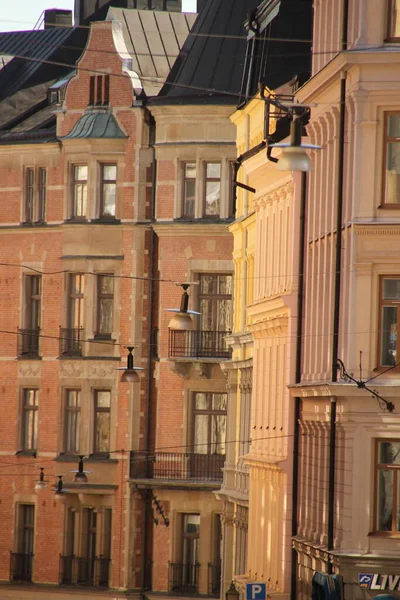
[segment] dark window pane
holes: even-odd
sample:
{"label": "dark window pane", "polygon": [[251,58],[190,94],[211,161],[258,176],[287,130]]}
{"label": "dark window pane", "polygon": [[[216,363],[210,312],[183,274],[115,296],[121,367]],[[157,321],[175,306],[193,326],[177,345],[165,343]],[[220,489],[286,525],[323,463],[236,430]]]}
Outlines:
{"label": "dark window pane", "polygon": [[392,531],[393,500],[393,471],[385,470],[380,470],[378,476],[378,531]]}
{"label": "dark window pane", "polygon": [[385,203],[392,204],[400,203],[400,142],[388,142],[387,145],[386,166],[385,183]]}
{"label": "dark window pane", "polygon": [[110,426],[110,416],[109,412],[101,412],[97,414],[96,431],[96,452],[108,452],[110,448],[109,442]]}
{"label": "dark window pane", "polygon": [[400,300],[400,279],[383,279],[383,299],[388,300]]}
{"label": "dark window pane", "polygon": [[381,344],[381,364],[384,366],[392,366],[396,364],[397,360],[397,351],[396,347],[397,343],[397,307],[382,307],[382,321]]}
{"label": "dark window pane", "polygon": [[379,464],[387,464],[385,465],[394,464],[400,464],[400,442],[397,443],[393,442],[379,442]]}

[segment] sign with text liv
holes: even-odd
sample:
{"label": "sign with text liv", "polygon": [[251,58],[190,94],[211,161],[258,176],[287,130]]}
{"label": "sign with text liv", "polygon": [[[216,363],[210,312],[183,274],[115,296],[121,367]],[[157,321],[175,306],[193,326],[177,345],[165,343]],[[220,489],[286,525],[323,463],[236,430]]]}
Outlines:
{"label": "sign with text liv", "polygon": [[358,579],[359,587],[364,589],[377,590],[384,591],[382,590],[387,590],[391,591],[396,590],[400,590],[400,575],[374,574],[362,573],[358,575]]}
{"label": "sign with text liv", "polygon": [[246,600],[266,600],[267,594],[266,584],[261,582],[259,583],[246,583]]}

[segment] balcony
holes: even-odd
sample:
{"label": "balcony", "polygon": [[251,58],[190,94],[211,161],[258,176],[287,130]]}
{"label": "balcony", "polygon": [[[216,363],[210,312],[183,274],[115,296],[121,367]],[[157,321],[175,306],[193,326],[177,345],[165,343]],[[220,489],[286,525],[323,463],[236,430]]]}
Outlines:
{"label": "balcony", "polygon": [[26,359],[39,357],[39,350],[40,328],[34,329],[18,329],[17,348],[17,352],[18,358],[26,358]]}
{"label": "balcony", "polygon": [[231,350],[227,345],[225,339],[231,333],[227,331],[209,331],[193,330],[187,331],[173,330],[169,330],[169,358],[191,358],[195,359],[210,358],[222,358],[229,359],[231,356]]}
{"label": "balcony", "polygon": [[178,563],[169,563],[168,586],[168,591],[176,594],[191,595],[198,594],[199,572],[200,566],[199,562],[193,565]]}
{"label": "balcony", "polygon": [[219,454],[175,453],[166,452],[162,453],[148,454],[141,452],[131,452],[130,461],[130,479],[151,479],[169,481],[174,481],[207,482],[218,483],[222,482],[223,476],[222,470],[225,460],[225,455]]}
{"label": "balcony", "polygon": [[60,328],[60,346],[59,350],[60,356],[68,356],[73,357],[78,356],[82,356],[82,346],[84,335],[84,327],[77,327],[75,328]]}
{"label": "balcony", "polygon": [[10,552],[10,580],[13,581],[31,582],[32,576],[33,553],[16,553]]}
{"label": "balcony", "polygon": [[59,583],[63,585],[84,585],[96,587],[108,587],[109,583],[109,568],[111,559],[102,557],[87,558],[71,556],[64,556],[60,555]]}
{"label": "balcony", "polygon": [[208,563],[208,594],[211,596],[220,596],[221,584],[221,564],[216,564],[218,565]]}

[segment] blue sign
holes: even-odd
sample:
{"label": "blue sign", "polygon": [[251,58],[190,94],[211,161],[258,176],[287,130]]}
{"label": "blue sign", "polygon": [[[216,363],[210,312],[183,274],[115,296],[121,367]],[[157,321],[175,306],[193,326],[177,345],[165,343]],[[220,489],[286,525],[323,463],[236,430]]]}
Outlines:
{"label": "blue sign", "polygon": [[246,600],[266,600],[267,594],[266,583],[246,583]]}
{"label": "blue sign", "polygon": [[373,574],[368,574],[362,573],[358,575],[359,588],[360,587],[364,589],[369,589],[373,578]]}

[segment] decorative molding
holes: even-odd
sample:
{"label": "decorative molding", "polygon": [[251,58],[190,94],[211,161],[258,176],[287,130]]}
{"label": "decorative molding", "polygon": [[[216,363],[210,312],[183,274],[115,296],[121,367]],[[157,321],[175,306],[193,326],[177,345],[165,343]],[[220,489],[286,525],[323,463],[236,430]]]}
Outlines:
{"label": "decorative molding", "polygon": [[379,225],[375,223],[370,225],[363,224],[359,225],[357,223],[353,224],[354,230],[357,235],[386,236],[400,235],[400,222],[398,226],[392,224],[390,225],[385,225],[383,224]]}
{"label": "decorative molding", "polygon": [[290,181],[273,190],[271,190],[265,194],[253,200],[253,206],[256,211],[260,210],[260,208],[265,208],[269,205],[283,201],[293,194],[294,190],[294,185],[292,181]]}
{"label": "decorative molding", "polygon": [[40,377],[41,373],[41,364],[36,360],[35,363],[29,362],[19,362],[18,367],[18,377]]}
{"label": "decorative molding", "polygon": [[83,377],[84,373],[84,366],[82,361],[73,361],[65,360],[60,363],[60,377]]}

